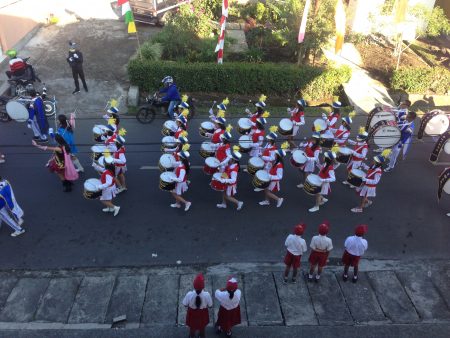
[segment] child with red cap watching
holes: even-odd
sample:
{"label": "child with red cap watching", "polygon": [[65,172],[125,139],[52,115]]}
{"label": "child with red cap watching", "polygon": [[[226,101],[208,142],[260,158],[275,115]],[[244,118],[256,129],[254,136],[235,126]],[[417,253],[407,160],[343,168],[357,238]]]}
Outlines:
{"label": "child with red cap watching", "polygon": [[362,237],[367,232],[368,226],[364,224],[359,224],[355,229],[355,235],[347,237],[344,244],[345,250],[342,257],[342,262],[344,265],[343,282],[347,281],[349,268],[351,265],[354,269],[354,272],[352,282],[356,284],[358,277],[358,267],[360,258],[368,248],[368,244],[367,240]]}
{"label": "child with red cap watching", "polygon": [[227,337],[231,337],[232,333],[231,331],[232,327],[241,323],[240,302],[241,296],[241,292],[238,288],[238,284],[236,278],[229,278],[226,284],[226,288],[215,290],[215,298],[219,301],[220,305],[218,313],[218,317],[217,321],[215,325],[217,329],[217,333],[225,332]]}
{"label": "child with red cap watching", "polygon": [[309,258],[310,265],[310,269],[308,277],[308,281],[312,282],[314,273],[316,265],[318,266],[318,270],[314,280],[318,283],[324,266],[326,266],[327,261],[329,253],[333,248],[332,241],[327,235],[329,231],[329,221],[325,221],[321,224],[320,224],[318,229],[319,235],[313,236],[310,244],[311,252]]}
{"label": "child with red cap watching", "polygon": [[291,266],[293,268],[292,283],[296,283],[297,276],[302,254],[307,251],[307,246],[305,240],[301,236],[304,232],[306,224],[302,223],[295,226],[293,230],[293,234],[289,234],[285,240],[285,244],[287,251],[284,260],[286,267],[285,269],[283,282],[286,284],[287,283],[290,270]]}
{"label": "child with red cap watching", "polygon": [[209,322],[209,318],[208,307],[212,307],[212,299],[210,295],[207,291],[203,290],[205,286],[205,282],[203,274],[198,274],[194,280],[193,284],[194,290],[187,293],[182,302],[183,305],[187,307],[186,324],[190,329],[189,337],[195,337],[195,334],[198,330],[199,334],[199,337],[205,337],[205,328]]}

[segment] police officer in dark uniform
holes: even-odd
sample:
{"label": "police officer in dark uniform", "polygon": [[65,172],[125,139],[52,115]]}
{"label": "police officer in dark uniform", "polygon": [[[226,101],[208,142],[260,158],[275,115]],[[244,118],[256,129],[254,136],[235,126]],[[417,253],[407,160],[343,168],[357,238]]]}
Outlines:
{"label": "police officer in dark uniform", "polygon": [[69,55],[68,53],[67,61],[71,67],[74,81],[75,85],[75,89],[72,94],[76,94],[80,92],[78,77],[81,79],[85,91],[88,92],[88,88],[85,79],[83,68],[83,56],[81,52],[77,48],[76,43],[69,41]]}

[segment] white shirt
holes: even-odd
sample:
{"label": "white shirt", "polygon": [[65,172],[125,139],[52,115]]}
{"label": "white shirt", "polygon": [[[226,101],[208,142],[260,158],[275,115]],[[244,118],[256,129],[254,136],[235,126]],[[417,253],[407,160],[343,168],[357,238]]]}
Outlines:
{"label": "white shirt", "polygon": [[225,308],[227,310],[231,310],[239,306],[239,304],[241,297],[241,292],[238,288],[234,293],[232,300],[231,298],[230,300],[228,291],[224,291],[218,290],[215,291],[215,298],[219,301],[221,306]]}
{"label": "white shirt", "polygon": [[314,250],[329,251],[331,251],[333,248],[332,244],[332,240],[326,236],[318,235],[314,236],[311,241],[310,248]]}
{"label": "white shirt", "polygon": [[354,235],[353,236],[349,236],[345,241],[344,246],[347,252],[355,256],[362,256],[364,253],[368,248],[368,244],[367,240],[361,237]]}
{"label": "white shirt", "polygon": [[300,236],[293,234],[291,234],[287,236],[285,243],[285,245],[288,251],[294,255],[297,256],[303,255],[302,254],[307,251],[307,245],[305,240]]}
{"label": "white shirt", "polygon": [[[183,305],[189,307],[193,309],[196,309],[196,304],[195,306],[197,293],[194,291],[189,291],[184,298],[182,302]],[[202,291],[199,295],[201,299],[201,304],[199,308],[199,309],[203,309],[208,307],[212,307],[212,299],[209,293],[209,292],[202,290]]]}

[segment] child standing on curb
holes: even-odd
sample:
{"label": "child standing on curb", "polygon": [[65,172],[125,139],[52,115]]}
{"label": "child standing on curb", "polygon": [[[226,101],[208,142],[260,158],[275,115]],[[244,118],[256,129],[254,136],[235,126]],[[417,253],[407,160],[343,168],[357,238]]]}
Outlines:
{"label": "child standing on curb", "polygon": [[285,244],[287,251],[284,260],[286,267],[285,269],[283,283],[285,284],[287,283],[290,270],[291,266],[293,268],[292,283],[296,283],[297,274],[300,267],[300,263],[302,254],[307,251],[307,246],[305,240],[301,236],[304,232],[306,225],[303,223],[294,226],[293,234],[289,234],[285,240]]}

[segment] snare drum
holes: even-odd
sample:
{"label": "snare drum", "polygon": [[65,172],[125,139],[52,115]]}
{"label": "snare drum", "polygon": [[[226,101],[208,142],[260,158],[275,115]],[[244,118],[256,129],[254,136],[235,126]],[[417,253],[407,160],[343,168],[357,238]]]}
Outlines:
{"label": "snare drum", "polygon": [[285,136],[292,135],[293,129],[293,123],[290,119],[286,118],[284,118],[280,120],[279,124],[278,133]]}
{"label": "snare drum", "polygon": [[381,121],[391,121],[395,122],[396,120],[395,114],[391,112],[385,111],[380,111],[382,112],[378,112],[373,115],[370,121],[369,127],[372,128],[378,123]]}
{"label": "snare drum", "polygon": [[384,148],[389,148],[397,144],[401,137],[401,132],[397,127],[395,121],[387,120],[383,120],[376,123],[369,133],[369,138],[373,138],[373,142],[379,147]]}
{"label": "snare drum", "polygon": [[171,120],[169,120],[164,122],[163,126],[161,131],[162,135],[169,136],[173,136],[178,128],[177,123]]}
{"label": "snare drum", "polygon": [[252,183],[255,188],[263,189],[267,188],[270,184],[271,178],[270,180],[270,175],[267,171],[263,170],[258,170],[254,176],[253,177]]}
{"label": "snare drum", "polygon": [[246,153],[250,151],[253,142],[252,141],[252,137],[248,135],[244,135],[240,137],[239,138],[239,144],[240,152],[242,153]]}
{"label": "snare drum", "polygon": [[322,134],[320,140],[320,145],[325,148],[332,148],[334,144],[334,137],[331,135]]}
{"label": "snare drum", "polygon": [[84,189],[83,196],[87,199],[97,199],[102,195],[102,191],[97,188],[100,184],[101,186],[101,182],[100,180],[95,178],[90,178],[92,179],[87,179],[84,183]]}
{"label": "snare drum", "polygon": [[313,124],[314,126],[314,130],[318,132],[322,131],[327,129],[327,123],[322,119],[316,119]]}
{"label": "snare drum", "polygon": [[447,131],[449,127],[449,119],[450,117],[446,115],[442,112],[437,114],[431,118],[428,122],[425,127],[425,133],[428,135],[432,136],[436,136],[441,135]]}
{"label": "snare drum", "polygon": [[164,151],[164,148],[172,149],[176,147],[177,145],[177,143],[175,137],[171,136],[164,136],[162,139],[162,143],[161,150]]}
{"label": "snare drum", "polygon": [[247,168],[247,172],[252,175],[256,175],[254,174],[259,170],[263,169],[265,165],[264,161],[259,157],[251,157],[248,162]]}
{"label": "snare drum", "polygon": [[366,175],[367,174],[363,171],[359,169],[352,169],[348,174],[347,178],[347,182],[353,186],[355,187],[359,187],[362,185],[363,181],[363,179]]}
{"label": "snare drum", "polygon": [[101,156],[102,156],[106,149],[106,146],[102,144],[97,144],[91,147],[92,154],[92,158],[94,161],[98,161]]}
{"label": "snare drum", "polygon": [[244,135],[249,133],[251,129],[252,125],[251,120],[247,118],[240,118],[238,121],[238,131],[239,133]]}
{"label": "snare drum", "polygon": [[347,164],[349,161],[352,155],[352,151],[350,148],[346,147],[340,147],[339,150],[336,155],[336,160],[338,163]]}
{"label": "snare drum", "polygon": [[202,122],[199,128],[199,132],[200,136],[205,137],[205,138],[209,136],[206,136],[207,133],[211,134],[214,133],[214,125],[213,123],[208,121],[203,121],[205,122]]}
{"label": "snare drum", "polygon": [[200,156],[201,156],[204,158],[210,157],[214,157],[215,153],[215,150],[213,144],[209,141],[204,141],[201,145],[199,152]]}
{"label": "snare drum", "polygon": [[158,165],[159,168],[161,172],[171,171],[174,169],[175,163],[176,161],[174,156],[170,154],[163,154],[160,158]]}
{"label": "snare drum", "polygon": [[300,150],[294,150],[290,159],[290,162],[293,167],[298,168],[302,167],[306,162],[307,161],[307,157],[304,151]]}
{"label": "snare drum", "polygon": [[306,193],[311,195],[315,195],[321,192],[322,186],[322,182],[319,176],[314,174],[309,174],[311,175],[308,175],[305,181],[303,188]]}
{"label": "snare drum", "polygon": [[208,175],[212,175],[217,172],[218,168],[219,168],[220,162],[217,158],[213,157],[209,157],[205,159],[205,164],[203,168],[204,173]]}
{"label": "snare drum", "polygon": [[107,127],[103,125],[95,125],[92,130],[94,135],[94,141],[98,142],[102,142],[103,141],[102,138],[104,134]]}
{"label": "snare drum", "polygon": [[170,191],[174,190],[176,186],[176,182],[174,181],[176,177],[176,176],[173,172],[167,171],[160,174],[160,179],[159,188],[162,190],[166,191]]}
{"label": "snare drum", "polygon": [[225,183],[221,183],[218,179],[222,177],[222,175],[227,175],[223,173],[214,173],[212,177],[212,179],[210,185],[213,190],[219,191],[223,191],[226,189],[226,185]]}

